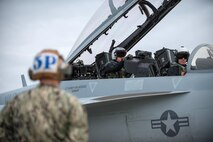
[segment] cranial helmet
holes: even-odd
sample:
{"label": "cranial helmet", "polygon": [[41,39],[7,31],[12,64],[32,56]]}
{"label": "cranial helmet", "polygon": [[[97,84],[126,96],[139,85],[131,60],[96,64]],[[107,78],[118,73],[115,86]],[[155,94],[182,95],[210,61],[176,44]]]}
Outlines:
{"label": "cranial helmet", "polygon": [[63,69],[64,69],[68,66],[64,61],[63,57],[61,56],[57,50],[53,50],[49,49],[48,50],[44,50],[37,54],[34,59],[33,63],[33,67],[29,69],[29,75],[31,80],[51,79],[58,80],[62,80],[63,78]]}
{"label": "cranial helmet", "polygon": [[127,51],[122,47],[116,47],[113,51],[113,56],[114,54],[113,59],[114,59],[118,57],[125,57],[127,53]]}
{"label": "cranial helmet", "polygon": [[189,50],[183,46],[180,46],[182,47],[178,50],[177,55],[177,59],[181,59],[184,58],[188,60],[190,53],[189,55]]}

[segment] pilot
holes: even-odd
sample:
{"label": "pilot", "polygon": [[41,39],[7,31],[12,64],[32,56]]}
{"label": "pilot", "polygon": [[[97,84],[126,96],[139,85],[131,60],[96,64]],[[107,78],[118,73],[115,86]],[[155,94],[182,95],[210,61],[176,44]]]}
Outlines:
{"label": "pilot", "polygon": [[39,80],[40,84],[33,89],[16,96],[15,98],[6,105],[0,113],[0,141],[33,142],[57,142],[61,141],[72,142],[88,142],[88,132],[87,115],[84,109],[76,97],[60,89],[59,90],[60,81],[63,77],[63,73],[66,69],[68,65],[64,61],[61,55],[55,50],[44,50],[36,55],[32,69],[29,69],[29,75],[32,80]]}
{"label": "pilot", "polygon": [[182,46],[181,47],[178,51],[176,55],[177,61],[177,63],[171,66],[168,70],[168,75],[171,76],[184,76],[186,73],[186,68],[188,59],[190,54],[189,55],[189,50],[186,48]]}
{"label": "pilot", "polygon": [[112,58],[113,60],[105,64],[104,66],[101,70],[101,76],[105,78],[122,78],[126,77],[126,75],[125,71],[123,67],[124,67],[124,59],[127,53],[127,51],[122,47],[117,47],[113,50],[112,54]]}

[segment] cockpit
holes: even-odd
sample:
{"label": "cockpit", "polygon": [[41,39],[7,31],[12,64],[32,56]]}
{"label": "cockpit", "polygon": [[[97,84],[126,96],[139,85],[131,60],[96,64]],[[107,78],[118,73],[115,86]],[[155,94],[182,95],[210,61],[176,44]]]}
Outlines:
{"label": "cockpit", "polygon": [[[104,2],[86,26],[71,50],[66,61],[68,63],[72,66],[72,75],[65,77],[68,79],[93,79],[102,78],[100,71],[104,65],[112,60],[112,52],[116,47],[120,47],[124,48],[127,52],[127,54],[131,52],[132,48],[137,49],[133,55],[127,55],[124,62],[124,67],[127,72],[134,75],[133,77],[165,76],[170,65],[174,64],[176,57],[175,58],[176,51],[166,48],[161,49],[153,53],[146,51],[141,50],[141,45],[137,43],[174,8],[181,0],[110,0],[105,0]],[[198,64],[195,60],[191,68],[200,68]],[[198,62],[204,62],[199,60]]]}

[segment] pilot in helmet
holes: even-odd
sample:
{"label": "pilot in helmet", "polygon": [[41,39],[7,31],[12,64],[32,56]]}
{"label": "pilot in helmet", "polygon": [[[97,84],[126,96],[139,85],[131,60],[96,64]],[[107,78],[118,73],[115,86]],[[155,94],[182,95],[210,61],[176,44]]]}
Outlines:
{"label": "pilot in helmet", "polygon": [[176,55],[177,60],[177,64],[174,65],[168,69],[168,75],[171,76],[184,76],[186,73],[186,68],[188,59],[190,54],[188,49],[183,46],[181,46],[178,50],[177,54]]}
{"label": "pilot in helmet", "polygon": [[127,51],[122,47],[116,47],[112,52],[112,58],[113,60],[105,64],[103,68],[102,68],[100,72],[101,72],[101,76],[105,78],[123,78],[127,75],[124,74],[126,74],[123,67],[124,67],[124,59],[127,53]]}
{"label": "pilot in helmet", "polygon": [[186,67],[187,62],[190,54],[189,55],[189,50],[183,46],[182,45],[180,49],[179,47],[179,49],[176,56],[177,58],[178,65],[179,64],[183,66]]}

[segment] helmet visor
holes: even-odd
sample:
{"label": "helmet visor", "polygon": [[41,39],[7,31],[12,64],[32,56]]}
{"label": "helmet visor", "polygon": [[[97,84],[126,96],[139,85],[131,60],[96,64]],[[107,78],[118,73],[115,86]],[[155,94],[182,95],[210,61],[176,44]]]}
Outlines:
{"label": "helmet visor", "polygon": [[184,58],[188,60],[189,55],[190,54],[186,52],[182,52],[177,54],[177,58],[180,59]]}
{"label": "helmet visor", "polygon": [[126,51],[125,50],[121,50],[116,52],[116,57],[125,57],[126,55]]}

